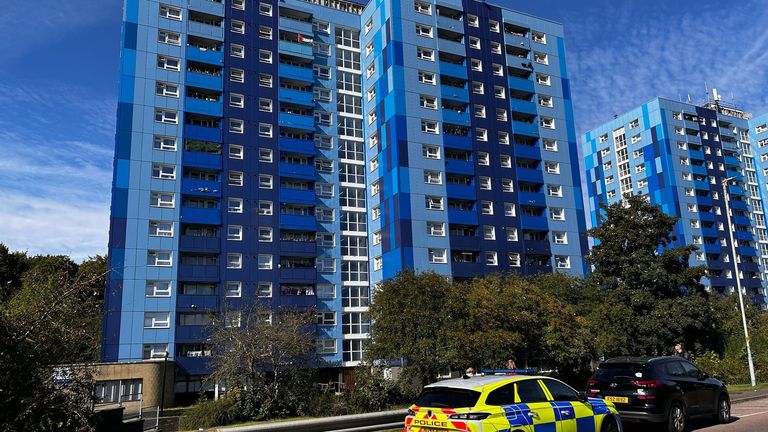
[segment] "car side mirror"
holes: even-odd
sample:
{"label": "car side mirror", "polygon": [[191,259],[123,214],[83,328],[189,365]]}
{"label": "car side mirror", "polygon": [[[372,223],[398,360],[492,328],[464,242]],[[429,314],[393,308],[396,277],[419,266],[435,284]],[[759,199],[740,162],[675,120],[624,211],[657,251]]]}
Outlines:
{"label": "car side mirror", "polygon": [[706,372],[700,371],[698,377],[699,380],[704,380],[708,378],[709,378],[709,376]]}

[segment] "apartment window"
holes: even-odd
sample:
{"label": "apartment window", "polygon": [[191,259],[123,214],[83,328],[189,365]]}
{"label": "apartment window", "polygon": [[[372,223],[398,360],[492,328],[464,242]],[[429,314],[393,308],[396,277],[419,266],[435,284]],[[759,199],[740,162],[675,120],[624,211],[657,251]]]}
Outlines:
{"label": "apartment window", "polygon": [[243,199],[241,198],[227,198],[227,212],[232,213],[242,213],[243,211]]}
{"label": "apartment window", "polygon": [[256,292],[257,297],[264,298],[273,296],[272,295],[272,282],[258,282]]}
{"label": "apartment window", "polygon": [[509,133],[507,132],[499,131],[498,134],[498,144],[503,145],[509,145],[510,143]]}
{"label": "apartment window", "polygon": [[494,266],[498,265],[498,261],[497,252],[493,251],[487,251],[484,253],[485,257],[485,264],[489,266]]}
{"label": "apartment window", "polygon": [[544,138],[542,141],[544,150],[549,151],[557,152],[558,150],[557,142],[556,140]]}
{"label": "apartment window", "polygon": [[240,225],[227,225],[227,240],[234,241],[241,241],[243,238],[243,227]]}
{"label": "apartment window", "polygon": [[320,33],[330,34],[330,23],[325,21],[315,20],[312,21],[314,31]]}
{"label": "apartment window", "polygon": [[429,159],[434,159],[436,160],[441,158],[440,155],[440,147],[436,146],[428,145],[423,145],[422,148],[422,153],[424,158]]}
{"label": "apartment window", "polygon": [[378,156],[375,157],[369,161],[370,171],[372,172],[378,170],[379,167],[379,163]]}
{"label": "apartment window", "polygon": [[489,154],[486,152],[478,152],[477,155],[477,161],[478,165],[489,166],[490,164]]}
{"label": "apartment window", "polygon": [[537,32],[533,31],[535,32],[532,32],[532,37],[533,41],[542,44],[546,44],[547,42],[546,35],[545,33]]}
{"label": "apartment window", "polygon": [[552,220],[563,221],[565,220],[565,213],[563,208],[550,208],[550,217]]}
{"label": "apartment window", "polygon": [[172,266],[172,255],[171,251],[149,250],[147,254],[147,266],[168,267]]}
{"label": "apartment window", "polygon": [[482,70],[482,61],[478,59],[471,59],[470,62],[470,66],[473,71],[476,71],[481,72]]}
{"label": "apartment window", "polygon": [[419,1],[415,1],[414,4],[415,12],[427,15],[432,15],[432,6],[430,3]]}
{"label": "apartment window", "polygon": [[377,256],[379,257],[374,257],[373,263],[373,267],[374,271],[377,271],[382,269],[383,267],[383,260],[381,256]]}
{"label": "apartment window", "polygon": [[444,237],[445,235],[445,224],[442,222],[434,222],[426,221],[427,229],[427,233],[429,236]]}
{"label": "apartment window", "polygon": [[332,299],[336,298],[336,286],[333,284],[317,284],[316,287],[317,298],[322,299]]}
{"label": "apartment window", "polygon": [[158,81],[156,84],[156,95],[177,98],[179,97],[179,85],[177,84]]}
{"label": "apartment window", "polygon": [[479,176],[479,186],[481,190],[491,190],[492,188],[491,181],[490,177],[481,176],[480,178]]}
{"label": "apartment window", "polygon": [[536,73],[536,82],[541,85],[551,86],[551,79],[549,75],[540,73]]}
{"label": "apartment window", "polygon": [[317,312],[316,319],[316,324],[320,326],[332,326],[336,325],[336,312]]}
{"label": "apartment window", "polygon": [[231,31],[235,33],[244,34],[245,32],[245,23],[242,21],[236,20],[232,20],[231,23]]}
{"label": "apartment window", "polygon": [[334,170],[333,161],[328,159],[320,158],[316,158],[314,162],[315,168],[318,172],[325,173],[332,173]]}
{"label": "apartment window", "polygon": [[316,148],[323,149],[333,149],[333,137],[326,135],[315,134],[314,139],[314,143]]}
{"label": "apartment window", "polygon": [[171,208],[175,208],[175,197],[174,193],[162,192],[150,192],[150,207]]}
{"label": "apartment window", "polygon": [[473,108],[473,112],[475,117],[480,118],[485,118],[486,116],[486,109],[484,105],[479,104],[475,104]]}
{"label": "apartment window", "polygon": [[416,26],[416,35],[431,38],[433,38],[433,27],[422,24],[417,23]]}
{"label": "apartment window", "polygon": [[161,69],[176,71],[180,71],[180,61],[178,58],[167,56],[161,55],[157,55],[157,67]]}
{"label": "apartment window", "polygon": [[430,72],[423,71],[419,71],[418,74],[418,78],[419,82],[427,84],[434,85],[436,84],[435,75],[434,73]]}
{"label": "apartment window", "polygon": [[507,217],[515,217],[516,215],[516,207],[514,203],[509,203],[505,202],[504,205],[504,215]]}
{"label": "apartment window", "polygon": [[181,46],[181,35],[178,33],[160,29],[158,32],[158,42],[177,46]]}
{"label": "apartment window", "polygon": [[171,297],[171,281],[146,281],[145,292],[146,297]]}
{"label": "apartment window", "polygon": [[428,251],[428,259],[430,263],[447,263],[447,253],[446,249],[430,248]]}
{"label": "apartment window", "polygon": [[335,234],[331,233],[317,233],[316,237],[317,247],[335,247]]}
{"label": "apartment window", "polygon": [[242,254],[238,253],[228,253],[227,255],[226,268],[231,269],[242,269]]}
{"label": "apartment window", "polygon": [[332,258],[318,258],[316,261],[316,267],[318,272],[325,273],[334,273],[336,270],[336,260]]}
{"label": "apartment window", "polygon": [[272,6],[273,5],[261,2],[259,4],[259,14],[267,16],[272,16],[273,12]]}
{"label": "apartment window", "polygon": [[263,63],[272,63],[273,59],[272,52],[268,50],[259,50],[259,61]]}
{"label": "apartment window", "polygon": [[267,26],[259,26],[259,37],[263,39],[267,39],[269,40],[273,39],[273,30],[271,27]]}
{"label": "apartment window", "polygon": [[272,137],[273,132],[273,128],[272,124],[264,123],[259,123],[259,136],[264,137]]}
{"label": "apartment window", "polygon": [[502,192],[506,193],[510,192],[514,192],[513,180],[504,178],[502,180],[501,178]]}
{"label": "apartment window", "polygon": [[257,257],[257,268],[260,270],[273,270],[273,256],[269,254],[259,254]]}
{"label": "apartment window", "polygon": [[182,19],[182,10],[179,8],[163,4],[159,4],[159,16],[162,18],[166,18],[174,20],[181,21]]}
{"label": "apartment window", "polygon": [[315,210],[316,220],[320,222],[333,222],[335,219],[335,214],[334,209],[328,208],[317,207]]}
{"label": "apartment window", "polygon": [[543,95],[539,95],[538,98],[538,102],[540,106],[547,107],[553,107],[553,98],[550,96]]}
{"label": "apartment window", "polygon": [[559,231],[554,231],[552,232],[553,238],[553,242],[556,244],[560,244],[564,245],[569,243],[568,242],[567,232]]}
{"label": "apartment window", "polygon": [[166,237],[173,237],[174,233],[174,223],[170,221],[149,221],[149,236]]}
{"label": "apartment window", "polygon": [[483,236],[484,240],[494,240],[496,239],[495,228],[494,226],[485,225],[484,227],[483,225]]}
{"label": "apartment window", "polygon": [[469,26],[472,27],[479,27],[479,20],[477,16],[471,14],[467,14],[467,21]]}
{"label": "apartment window", "polygon": [[503,66],[499,64],[492,64],[492,71],[493,75],[500,76],[504,76],[504,73]]}
{"label": "apartment window", "polygon": [[273,79],[272,75],[263,73],[259,73],[259,85],[262,87],[266,87],[270,88],[273,87]]}
{"label": "apartment window", "polygon": [[231,133],[235,133],[240,134],[244,133],[244,121],[239,119],[235,119],[231,118],[230,120],[229,118],[229,132]]}
{"label": "apartment window", "polygon": [[318,197],[326,197],[326,198],[334,196],[334,184],[317,182],[315,184],[315,192]]}
{"label": "apartment window", "polygon": [[505,94],[505,87],[496,85],[494,85],[494,96],[497,98],[503,99],[506,97]]}
{"label": "apartment window", "polygon": [[377,220],[380,218],[381,212],[380,206],[376,206],[372,208],[371,209],[371,219],[373,220]]}
{"label": "apartment window", "polygon": [[237,44],[230,44],[230,55],[233,57],[240,58],[244,58],[245,54],[245,49],[243,45]]}
{"label": "apartment window", "polygon": [[239,171],[229,171],[228,174],[228,185],[233,186],[243,186],[244,180],[244,176],[243,172]]}
{"label": "apartment window", "polygon": [[518,240],[518,233],[517,228],[511,227],[506,227],[506,237],[507,241],[512,242],[517,242]]}
{"label": "apartment window", "polygon": [[426,120],[421,120],[421,131],[425,133],[434,134],[439,134],[438,128],[438,124],[436,121]]}
{"label": "apartment window", "polygon": [[434,61],[434,50],[433,50],[429,48],[421,47],[417,47],[417,51],[416,55],[418,59],[420,59],[430,61]]}
{"label": "apartment window", "polygon": [[545,170],[546,172],[550,174],[559,174],[560,172],[560,167],[559,162],[550,161],[546,161],[544,162]]}
{"label": "apartment window", "polygon": [[271,149],[260,148],[258,153],[259,157],[259,162],[272,163],[273,161],[273,150]]}
{"label": "apartment window", "polygon": [[556,255],[555,257],[556,267],[562,269],[566,269],[571,268],[570,260],[570,256],[566,256]]}
{"label": "apartment window", "polygon": [[493,202],[491,201],[482,201],[480,202],[481,214],[488,215],[492,215],[494,214],[493,207]]}
{"label": "apartment window", "polygon": [[156,329],[159,328],[170,328],[170,312],[144,312],[144,328]]}
{"label": "apartment window", "polygon": [[497,54],[501,54],[502,52],[501,45],[499,42],[491,41],[490,43],[491,51],[492,53]]}
{"label": "apartment window", "polygon": [[472,83],[472,89],[473,93],[478,94],[484,94],[484,85],[482,82],[474,81]]}
{"label": "apartment window", "polygon": [[241,297],[242,293],[242,282],[238,281],[227,281],[225,289],[225,297],[230,297],[237,298]]}
{"label": "apartment window", "polygon": [[521,265],[521,260],[520,253],[513,252],[509,252],[508,254],[508,258],[509,264],[511,267],[520,267]]}
{"label": "apartment window", "polygon": [[231,107],[240,108],[244,108],[244,97],[242,94],[234,93],[230,93],[229,103]]}
{"label": "apartment window", "polygon": [[231,159],[237,159],[242,160],[244,157],[244,147],[240,145],[230,144],[229,143],[228,150],[228,157]]}
{"label": "apartment window", "polygon": [[243,83],[244,81],[245,73],[244,75],[244,70],[236,68],[231,68],[230,71],[230,80],[234,82]]}
{"label": "apartment window", "polygon": [[432,96],[422,95],[420,95],[420,106],[424,108],[430,109],[434,109],[434,110],[438,109],[437,102],[437,98]]}
{"label": "apartment window", "polygon": [[365,24],[364,27],[365,34],[369,33],[371,30],[373,26],[373,22],[371,17]]}
{"label": "apartment window", "polygon": [[376,230],[378,231],[373,232],[371,241],[373,245],[377,245],[381,243],[382,239],[382,235],[381,230]]}
{"label": "apartment window", "polygon": [[501,108],[497,108],[496,111],[496,116],[497,120],[506,122],[508,118],[507,111],[506,109]]}
{"label": "apartment window", "polygon": [[179,120],[177,111],[175,111],[164,109],[155,109],[155,121],[160,123],[171,124],[178,124]]}
{"label": "apartment window", "polygon": [[425,196],[425,204],[426,209],[431,210],[443,210],[444,206],[443,205],[443,197],[429,196]]}
{"label": "apartment window", "polygon": [[428,184],[442,184],[442,176],[440,171],[426,170],[424,170],[424,182]]}
{"label": "apartment window", "polygon": [[549,129],[555,129],[555,122],[554,118],[546,117],[541,117],[540,124],[541,127]]}
{"label": "apartment window", "polygon": [[330,102],[332,99],[332,90],[323,88],[316,87],[313,92],[315,101],[324,102]]}
{"label": "apartment window", "polygon": [[540,64],[548,65],[549,64],[548,59],[548,55],[545,53],[538,52],[534,52],[534,61]]}
{"label": "apartment window", "polygon": [[273,176],[271,175],[264,174],[260,174],[258,178],[258,187],[262,189],[272,189],[273,187]]}
{"label": "apartment window", "polygon": [[156,163],[152,165],[152,178],[161,179],[172,180],[176,178],[176,168],[174,165],[160,164]]}
{"label": "apartment window", "polygon": [[313,68],[315,74],[318,78],[323,79],[330,79],[331,77],[331,68],[326,66],[318,65],[314,65]]}
{"label": "apartment window", "polygon": [[498,21],[488,19],[489,30],[492,32],[499,33],[500,31],[500,26]]}

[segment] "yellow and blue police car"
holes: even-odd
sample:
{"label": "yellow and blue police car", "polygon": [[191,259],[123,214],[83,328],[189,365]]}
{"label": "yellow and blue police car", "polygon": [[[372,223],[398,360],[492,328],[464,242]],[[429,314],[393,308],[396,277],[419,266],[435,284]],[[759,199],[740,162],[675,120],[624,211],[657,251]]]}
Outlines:
{"label": "yellow and blue police car", "polygon": [[459,378],[442,381],[426,386],[409,410],[405,421],[404,432],[447,432],[451,431],[482,432],[622,432],[621,417],[612,403],[598,398],[588,398],[561,381],[548,377],[516,374],[512,371],[501,372],[493,371],[480,376]]}

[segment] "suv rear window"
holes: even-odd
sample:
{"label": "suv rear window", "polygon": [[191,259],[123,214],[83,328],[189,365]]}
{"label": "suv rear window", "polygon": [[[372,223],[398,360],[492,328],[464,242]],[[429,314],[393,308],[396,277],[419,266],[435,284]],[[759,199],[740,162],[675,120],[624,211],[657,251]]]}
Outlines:
{"label": "suv rear window", "polygon": [[[629,380],[644,376],[649,370],[648,365],[635,363],[607,363],[600,365],[594,376],[595,379],[608,381],[623,380]],[[638,377],[637,373],[643,374]]]}
{"label": "suv rear window", "polygon": [[481,394],[480,392],[466,389],[460,389],[445,387],[434,387],[432,388],[425,388],[415,402],[415,405],[422,407],[460,408],[473,407],[477,402]]}

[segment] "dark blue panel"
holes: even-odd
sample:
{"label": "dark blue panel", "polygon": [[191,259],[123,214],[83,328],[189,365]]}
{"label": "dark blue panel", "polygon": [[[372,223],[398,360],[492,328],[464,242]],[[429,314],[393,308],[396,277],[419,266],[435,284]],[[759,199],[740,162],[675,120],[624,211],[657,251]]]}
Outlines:
{"label": "dark blue panel", "polygon": [[137,41],[137,23],[125,22],[123,29],[123,48],[128,49],[135,50]]}

